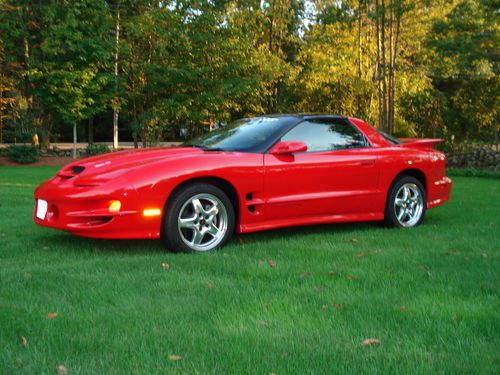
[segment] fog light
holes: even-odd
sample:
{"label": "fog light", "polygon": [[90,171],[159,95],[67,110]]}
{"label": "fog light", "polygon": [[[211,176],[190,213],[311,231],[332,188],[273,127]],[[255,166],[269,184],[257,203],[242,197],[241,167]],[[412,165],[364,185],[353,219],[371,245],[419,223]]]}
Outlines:
{"label": "fog light", "polygon": [[120,211],[121,207],[121,202],[117,200],[112,200],[114,201],[110,201],[109,206],[109,212],[114,213],[116,213]]}
{"label": "fog light", "polygon": [[159,208],[155,208],[153,209],[147,209],[143,210],[143,215],[146,217],[157,216],[161,215],[161,210]]}

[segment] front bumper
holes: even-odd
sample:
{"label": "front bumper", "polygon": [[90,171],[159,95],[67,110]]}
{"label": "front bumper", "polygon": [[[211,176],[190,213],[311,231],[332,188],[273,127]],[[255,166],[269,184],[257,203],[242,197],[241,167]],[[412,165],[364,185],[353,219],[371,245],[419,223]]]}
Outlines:
{"label": "front bumper", "polygon": [[[42,184],[35,192],[35,205],[33,215],[34,222],[38,225],[50,228],[64,230],[76,235],[95,238],[122,239],[160,238],[161,216],[149,217],[143,217],[142,210],[144,204],[140,202],[137,192],[132,186],[117,189],[107,188],[100,186],[82,187],[61,183],[55,178]],[[37,216],[39,200],[47,201],[47,209],[43,219]],[[110,212],[109,205],[112,200],[119,200],[122,208],[117,212]]]}

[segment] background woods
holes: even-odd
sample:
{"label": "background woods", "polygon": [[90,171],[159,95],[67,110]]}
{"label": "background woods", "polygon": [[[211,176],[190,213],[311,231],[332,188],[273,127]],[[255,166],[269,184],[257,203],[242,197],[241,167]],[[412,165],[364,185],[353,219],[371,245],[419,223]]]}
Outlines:
{"label": "background woods", "polygon": [[131,140],[146,145],[165,140],[176,140],[206,131],[219,123],[243,116],[280,112],[329,112],[360,117],[397,136],[443,137],[451,144],[465,141],[497,143],[499,114],[498,41],[500,1],[494,0],[319,0],[315,1],[297,0],[188,0],[166,1],[127,0],[50,0],[46,1],[0,0],[0,142],[26,142],[37,132],[44,147],[52,141],[70,141],[74,135],[85,141]]}

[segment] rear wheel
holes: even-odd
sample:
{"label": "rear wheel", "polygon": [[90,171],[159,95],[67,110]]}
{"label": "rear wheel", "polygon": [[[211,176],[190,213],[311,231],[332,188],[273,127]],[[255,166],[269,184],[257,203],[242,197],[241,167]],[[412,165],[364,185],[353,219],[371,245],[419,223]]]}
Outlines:
{"label": "rear wheel", "polygon": [[234,209],[229,199],[223,191],[215,186],[203,183],[196,183],[185,187],[175,192],[168,201],[162,224],[162,237],[168,249],[175,252],[182,252],[207,251],[222,247],[226,244],[234,231],[235,223]]}
{"label": "rear wheel", "polygon": [[413,177],[409,176],[401,176],[391,186],[386,204],[385,215],[385,223],[390,226],[397,227],[413,227],[419,225],[424,218],[426,209],[426,199],[425,190],[420,181]]}

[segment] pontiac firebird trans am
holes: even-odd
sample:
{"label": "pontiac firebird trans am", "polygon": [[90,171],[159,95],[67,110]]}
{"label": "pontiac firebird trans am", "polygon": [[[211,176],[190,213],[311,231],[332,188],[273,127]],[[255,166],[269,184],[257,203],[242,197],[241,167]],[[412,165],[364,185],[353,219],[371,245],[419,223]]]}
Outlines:
{"label": "pontiac firebird trans am", "polygon": [[38,225],[65,230],[79,236],[119,239],[162,238],[168,249],[178,252],[206,251],[222,247],[234,232],[244,233],[288,226],[355,221],[384,221],[388,226],[413,227],[421,223],[427,210],[450,200],[451,181],[445,174],[446,155],[433,149],[440,139],[396,139],[378,131],[359,119],[339,116],[301,114],[297,115],[274,115],[242,119],[204,135],[180,147],[135,150],[110,153],[76,161],[62,168],[54,177],[40,185],[35,192],[34,222]]}

